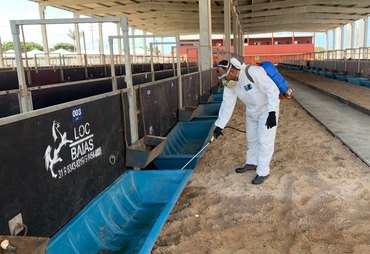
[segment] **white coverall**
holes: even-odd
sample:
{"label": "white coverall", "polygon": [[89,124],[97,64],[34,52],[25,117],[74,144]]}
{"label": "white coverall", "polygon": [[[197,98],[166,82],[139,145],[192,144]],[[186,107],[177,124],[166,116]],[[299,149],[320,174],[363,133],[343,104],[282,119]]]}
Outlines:
{"label": "white coverall", "polygon": [[257,165],[256,173],[260,176],[265,176],[269,175],[270,169],[269,165],[274,151],[274,145],[277,126],[269,129],[265,126],[269,111],[276,111],[276,120],[278,123],[279,109],[279,91],[276,85],[267,75],[264,69],[258,66],[250,66],[248,72],[253,79],[254,83],[248,79],[245,73],[245,69],[247,65],[243,64],[239,72],[238,81],[236,86],[232,88],[224,87],[223,99],[217,120],[214,125],[224,129],[231,117],[238,97],[246,106],[246,121],[247,143],[246,164]]}

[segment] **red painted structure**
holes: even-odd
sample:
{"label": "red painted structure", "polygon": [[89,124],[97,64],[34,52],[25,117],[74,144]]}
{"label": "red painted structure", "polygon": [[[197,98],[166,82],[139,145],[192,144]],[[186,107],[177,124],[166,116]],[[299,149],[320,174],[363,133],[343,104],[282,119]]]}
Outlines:
{"label": "red painted structure", "polygon": [[[244,59],[245,63],[255,64],[262,61],[270,61],[274,63],[278,63],[281,55],[312,53],[314,52],[314,45],[313,36],[284,36],[286,37],[254,38],[245,38],[244,43],[245,43],[244,50]],[[217,49],[224,50],[224,39],[212,39],[212,45],[213,49]],[[189,61],[193,61],[196,60],[197,54],[197,50],[193,49],[188,49]],[[214,50],[214,61],[217,62],[223,59],[223,56],[218,55]],[[185,58],[187,54],[186,49],[182,48],[181,47],[180,52],[181,56]],[[181,40],[181,42],[190,42],[199,43],[199,40]],[[231,40],[231,53],[234,49],[233,44],[233,40]]]}

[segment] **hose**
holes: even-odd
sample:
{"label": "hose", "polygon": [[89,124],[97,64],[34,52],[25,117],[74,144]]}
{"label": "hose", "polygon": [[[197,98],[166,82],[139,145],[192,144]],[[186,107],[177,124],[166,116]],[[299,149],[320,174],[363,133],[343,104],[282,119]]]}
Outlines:
{"label": "hose", "polygon": [[242,133],[246,133],[246,131],[241,130],[231,126],[226,126],[225,129],[228,128],[229,128]]}

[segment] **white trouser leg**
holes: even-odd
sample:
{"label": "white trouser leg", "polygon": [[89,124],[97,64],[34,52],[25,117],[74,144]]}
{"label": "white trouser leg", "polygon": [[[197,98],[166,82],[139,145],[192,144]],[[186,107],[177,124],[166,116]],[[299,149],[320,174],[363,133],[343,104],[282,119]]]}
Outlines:
{"label": "white trouser leg", "polygon": [[[277,128],[277,126],[269,129],[265,126],[268,115],[268,112],[265,112],[259,116],[258,121],[258,166],[256,172],[259,176],[266,176],[270,173],[270,169],[269,165],[274,151],[274,146]],[[276,119],[278,119],[278,113],[276,113]]]}
{"label": "white trouser leg", "polygon": [[257,165],[258,161],[258,123],[256,120],[252,119],[247,116],[246,124],[246,128],[247,136],[246,134],[247,142],[246,163],[247,164]]}

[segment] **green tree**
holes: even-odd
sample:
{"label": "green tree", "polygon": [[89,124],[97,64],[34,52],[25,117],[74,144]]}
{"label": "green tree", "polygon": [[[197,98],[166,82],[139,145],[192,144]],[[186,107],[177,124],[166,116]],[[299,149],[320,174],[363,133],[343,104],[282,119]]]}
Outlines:
{"label": "green tree", "polygon": [[11,50],[12,49],[14,50],[13,42],[4,42],[3,44],[2,42],[2,47],[3,51]]}
{"label": "green tree", "polygon": [[53,51],[60,49],[63,49],[69,51],[74,51],[75,47],[73,44],[69,43],[60,42],[62,43],[58,43],[53,46],[50,50]]}
{"label": "green tree", "polygon": [[29,50],[37,49],[41,51],[43,51],[43,46],[37,43],[33,42],[26,42],[26,51],[31,51]]}
{"label": "green tree", "polygon": [[73,40],[74,46],[73,51],[75,51],[76,47],[76,34],[74,30],[69,29],[68,32],[67,36],[69,37]]}
{"label": "green tree", "polygon": [[326,51],[326,49],[321,47],[315,47],[315,52],[321,52]]}
{"label": "green tree", "polygon": [[[39,44],[34,42],[25,42],[26,46],[27,47],[24,47],[24,43],[21,43],[21,48],[22,52],[24,52],[26,48],[26,51],[31,51],[29,50],[37,49],[43,51],[43,49],[42,45]],[[10,50],[14,50],[14,46],[13,42],[12,42],[8,41],[10,42],[5,42],[2,44],[3,50],[4,51]]]}

